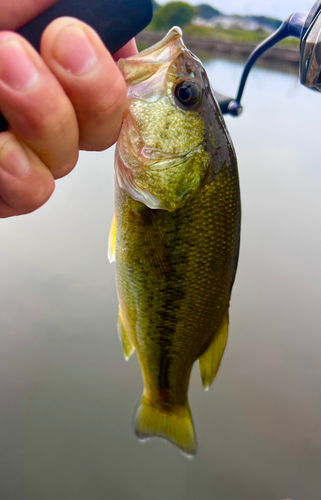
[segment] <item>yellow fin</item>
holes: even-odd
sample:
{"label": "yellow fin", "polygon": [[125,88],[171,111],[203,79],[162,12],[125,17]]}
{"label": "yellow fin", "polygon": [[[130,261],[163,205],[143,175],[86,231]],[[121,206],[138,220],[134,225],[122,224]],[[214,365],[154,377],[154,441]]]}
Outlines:
{"label": "yellow fin", "polygon": [[110,263],[114,262],[115,260],[115,256],[116,236],[116,219],[115,214],[114,214],[110,230],[108,244],[108,258]]}
{"label": "yellow fin", "polygon": [[224,351],[226,346],[228,335],[228,328],[229,320],[228,309],[224,315],[224,316],[220,326],[213,339],[210,345],[203,355],[199,359],[199,364],[200,372],[204,389],[207,390],[209,389],[218,371]]}
{"label": "yellow fin", "polygon": [[135,350],[135,348],[129,338],[125,329],[125,328],[122,317],[120,307],[119,309],[117,327],[118,332],[123,348],[124,357],[126,361],[129,359]]}
{"label": "yellow fin", "polygon": [[136,435],[141,441],[153,437],[159,437],[167,440],[179,448],[185,456],[192,457],[196,453],[196,439],[190,409],[188,403],[178,411],[174,413],[162,411],[152,404],[144,394],[134,417],[134,426]]}

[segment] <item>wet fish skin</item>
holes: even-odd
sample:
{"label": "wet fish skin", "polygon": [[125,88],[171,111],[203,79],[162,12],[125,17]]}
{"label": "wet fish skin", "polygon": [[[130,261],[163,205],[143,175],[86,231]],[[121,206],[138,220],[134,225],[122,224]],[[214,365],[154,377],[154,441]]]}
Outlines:
{"label": "wet fish skin", "polygon": [[[127,359],[136,348],[144,383],[143,398],[137,410],[134,422],[136,433],[142,439],[155,435],[168,439],[188,455],[194,455],[196,448],[196,440],[187,395],[190,374],[194,362],[199,359],[204,388],[209,387],[218,370],[227,339],[229,301],[237,267],[240,237],[240,193],[235,153],[218,106],[214,98],[203,65],[184,46],[179,32],[174,29],[156,47],[119,64],[128,84],[128,106],[116,153],[115,218],[110,244],[110,255],[115,251],[117,286],[120,309],[118,327]],[[193,109],[183,108],[173,96],[175,85],[184,79],[193,80],[202,90],[200,103]]]}

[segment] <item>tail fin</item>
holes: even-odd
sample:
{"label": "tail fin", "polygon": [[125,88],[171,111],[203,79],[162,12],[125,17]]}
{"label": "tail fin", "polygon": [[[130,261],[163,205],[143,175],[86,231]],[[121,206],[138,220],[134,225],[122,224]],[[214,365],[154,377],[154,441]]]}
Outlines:
{"label": "tail fin", "polygon": [[140,440],[144,440],[154,436],[163,438],[169,441],[179,448],[186,456],[192,457],[196,451],[196,439],[190,409],[188,403],[183,407],[174,413],[165,412],[160,410],[149,401],[144,394],[137,410],[134,419],[134,426],[136,435]]}

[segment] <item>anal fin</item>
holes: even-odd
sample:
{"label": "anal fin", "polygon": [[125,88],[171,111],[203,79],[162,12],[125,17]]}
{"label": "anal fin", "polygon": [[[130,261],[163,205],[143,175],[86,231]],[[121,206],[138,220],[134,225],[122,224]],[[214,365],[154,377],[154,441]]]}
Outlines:
{"label": "anal fin", "polygon": [[204,389],[207,390],[209,389],[218,371],[223,355],[226,346],[228,335],[229,314],[227,309],[219,328],[215,334],[213,339],[210,345],[205,352],[199,359],[199,367],[203,385]]}
{"label": "anal fin", "polygon": [[129,338],[124,325],[122,317],[120,307],[119,309],[117,327],[118,332],[123,348],[124,357],[126,361],[129,359],[135,350],[135,348]]}

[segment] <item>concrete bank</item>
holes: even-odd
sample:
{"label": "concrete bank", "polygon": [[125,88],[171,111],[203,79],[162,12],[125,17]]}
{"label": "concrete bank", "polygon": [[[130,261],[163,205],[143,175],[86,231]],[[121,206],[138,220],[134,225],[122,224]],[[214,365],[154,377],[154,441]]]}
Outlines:
{"label": "concrete bank", "polygon": [[[213,56],[227,56],[246,60],[257,44],[244,44],[209,38],[200,38],[188,36],[184,36],[184,41],[187,47],[191,50],[213,54]],[[299,58],[299,52],[298,48],[287,48],[277,46],[267,51],[262,57],[262,60],[272,63],[284,63],[288,66],[298,68]],[[157,42],[165,36],[166,32],[142,31],[136,38],[137,42],[142,44],[151,45]]]}

